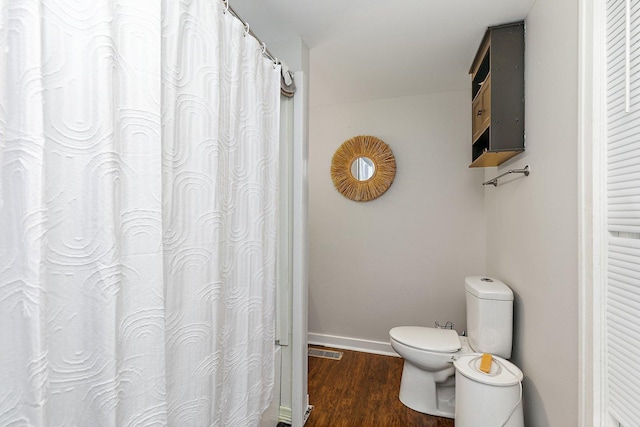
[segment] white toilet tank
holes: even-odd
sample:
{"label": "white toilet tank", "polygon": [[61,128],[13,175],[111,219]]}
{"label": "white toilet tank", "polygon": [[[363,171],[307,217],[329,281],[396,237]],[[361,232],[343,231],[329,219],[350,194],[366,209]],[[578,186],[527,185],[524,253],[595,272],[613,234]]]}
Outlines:
{"label": "white toilet tank", "polygon": [[513,326],[513,292],[506,284],[499,280],[485,277],[474,276],[465,278],[467,318],[467,329],[469,345],[475,352],[488,353],[507,359],[511,358]]}

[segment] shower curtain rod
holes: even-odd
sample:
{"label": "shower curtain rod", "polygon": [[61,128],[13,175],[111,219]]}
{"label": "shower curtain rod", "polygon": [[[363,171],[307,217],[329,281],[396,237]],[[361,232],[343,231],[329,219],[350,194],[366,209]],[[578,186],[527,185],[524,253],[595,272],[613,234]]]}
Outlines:
{"label": "shower curtain rod", "polygon": [[225,12],[229,12],[238,19],[242,22],[245,27],[245,33],[250,35],[254,37],[258,42],[263,47],[262,54],[269,59],[276,65],[280,64],[280,61],[270,52],[265,43],[260,40],[260,39],[251,29],[249,25],[234,9],[229,3],[230,0],[221,0],[225,6]]}

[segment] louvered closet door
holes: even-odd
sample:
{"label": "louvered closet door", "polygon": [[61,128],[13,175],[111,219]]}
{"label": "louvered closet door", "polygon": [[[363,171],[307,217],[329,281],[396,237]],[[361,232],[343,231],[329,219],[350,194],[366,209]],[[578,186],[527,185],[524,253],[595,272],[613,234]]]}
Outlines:
{"label": "louvered closet door", "polygon": [[605,286],[605,336],[607,403],[609,414],[625,427],[640,426],[640,93],[640,0],[609,0],[607,4],[607,88],[607,134],[607,226],[608,230],[607,263],[607,278]]}

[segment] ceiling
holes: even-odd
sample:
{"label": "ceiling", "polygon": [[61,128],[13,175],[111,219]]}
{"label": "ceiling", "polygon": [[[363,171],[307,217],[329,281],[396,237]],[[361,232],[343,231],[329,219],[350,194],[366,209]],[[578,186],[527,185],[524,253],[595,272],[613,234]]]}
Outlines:
{"label": "ceiling", "polygon": [[487,26],[523,20],[536,0],[269,0],[229,0],[230,4],[250,25],[252,30],[266,43],[301,37],[310,50],[311,76],[310,104],[316,106],[454,90],[467,90],[470,86],[468,69]]}

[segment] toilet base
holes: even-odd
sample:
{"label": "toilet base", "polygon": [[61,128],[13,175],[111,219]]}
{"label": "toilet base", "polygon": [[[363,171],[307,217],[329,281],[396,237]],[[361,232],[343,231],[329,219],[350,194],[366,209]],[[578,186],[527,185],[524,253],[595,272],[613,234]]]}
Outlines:
{"label": "toilet base", "polygon": [[432,372],[426,371],[412,364],[405,359],[402,376],[399,397],[401,402],[406,406],[416,411],[426,414],[450,418],[454,419],[455,411],[455,368],[451,364],[451,368],[436,372]]}

